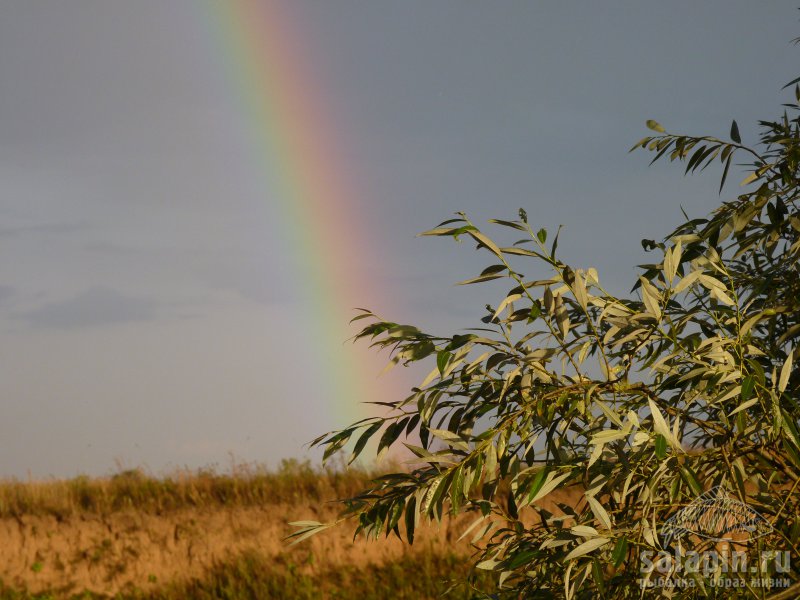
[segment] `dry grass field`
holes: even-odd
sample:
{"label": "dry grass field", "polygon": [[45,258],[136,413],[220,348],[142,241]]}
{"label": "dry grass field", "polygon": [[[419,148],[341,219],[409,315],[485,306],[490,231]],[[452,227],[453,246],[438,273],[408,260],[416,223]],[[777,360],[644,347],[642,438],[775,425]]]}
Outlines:
{"label": "dry grass field", "polygon": [[[224,474],[211,471],[181,472],[165,477],[153,477],[137,470],[127,470],[110,477],[26,482],[10,480],[0,482],[0,599],[113,598],[147,599],[220,598],[235,600],[250,598],[267,599],[355,598],[366,600],[393,598],[421,600],[438,597],[451,586],[449,580],[464,580],[469,574],[470,536],[457,540],[475,517],[468,514],[441,524],[418,528],[413,547],[392,536],[377,543],[353,538],[354,526],[343,526],[328,530],[290,548],[285,537],[294,530],[287,523],[299,520],[328,521],[336,516],[340,507],[330,501],[355,494],[372,477],[368,471],[336,468],[322,470],[294,461],[286,461],[275,471],[252,465],[239,465]],[[576,502],[581,493],[566,491],[543,499],[556,512],[555,502]],[[461,585],[453,590],[452,598],[470,598],[469,586]],[[490,575],[483,573],[474,580],[478,589],[488,589]]]}
{"label": "dry grass field", "polygon": [[[284,538],[293,530],[286,523],[296,520],[326,520],[335,516],[338,508],[329,501],[355,493],[370,476],[365,471],[319,470],[289,460],[273,473],[259,467],[241,466],[226,474],[203,471],[156,478],[137,471],[125,471],[111,477],[33,482],[5,481],[0,486],[0,598],[360,598],[435,598],[447,588],[447,578],[462,578],[468,573],[464,557],[471,551],[467,541],[455,542],[472,518],[467,517],[420,530],[412,547],[392,537],[379,543],[353,539],[353,527],[334,528],[289,549]],[[470,597],[467,589],[461,588],[452,597]]]}

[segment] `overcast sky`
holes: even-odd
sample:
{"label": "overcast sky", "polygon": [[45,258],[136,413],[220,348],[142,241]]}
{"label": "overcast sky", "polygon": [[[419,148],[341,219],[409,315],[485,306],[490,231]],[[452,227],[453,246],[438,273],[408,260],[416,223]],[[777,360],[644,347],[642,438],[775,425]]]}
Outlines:
{"label": "overcast sky", "polygon": [[[249,156],[243,130],[252,125],[228,92],[209,2],[0,0],[0,476],[103,474],[119,467],[143,466],[154,472],[246,460],[274,464],[280,457],[305,456],[304,442],[345,422],[325,394],[325,375],[304,362],[312,331],[294,326],[309,302],[286,272],[286,248],[275,240],[277,191],[264,202],[260,165]],[[700,217],[717,204],[718,170],[686,179],[675,165],[647,166],[648,156],[626,152],[644,134],[645,119],[656,118],[671,131],[726,136],[735,117],[746,143],[756,141],[755,121],[780,115],[781,85],[797,76],[799,23],[794,1],[623,2],[288,0],[272,14],[292,14],[295,42],[320,78],[315,88],[341,139],[335,141],[362,197],[357,199],[364,235],[372,265],[343,265],[373,282],[364,304],[391,297],[394,318],[446,333],[475,324],[493,291],[452,287],[488,263],[468,245],[413,236],[463,209],[479,220],[514,217],[522,205],[535,226],[564,227],[560,244],[565,258],[581,267],[595,266],[612,289],[627,290],[644,255],[639,240],[662,237],[681,220],[680,208]],[[366,362],[361,376],[373,383],[381,361]],[[385,385],[396,391],[413,380],[399,373]],[[736,194],[736,178],[722,197]],[[330,351],[353,352],[347,345]]]}

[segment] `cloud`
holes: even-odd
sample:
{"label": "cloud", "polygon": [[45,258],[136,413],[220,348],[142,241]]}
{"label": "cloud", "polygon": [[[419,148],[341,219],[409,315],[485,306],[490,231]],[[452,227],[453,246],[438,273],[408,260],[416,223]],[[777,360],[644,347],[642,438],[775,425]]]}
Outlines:
{"label": "cloud", "polygon": [[0,237],[15,237],[27,234],[53,234],[70,233],[87,230],[88,225],[84,222],[76,223],[71,221],[70,223],[32,224],[0,227]]}
{"label": "cloud", "polygon": [[68,300],[49,303],[23,314],[22,318],[35,327],[65,329],[94,327],[139,321],[152,320],[156,315],[157,302],[140,297],[126,295],[112,288],[95,286]]}
{"label": "cloud", "polygon": [[15,288],[9,285],[0,284],[0,304],[4,303],[16,293]]}

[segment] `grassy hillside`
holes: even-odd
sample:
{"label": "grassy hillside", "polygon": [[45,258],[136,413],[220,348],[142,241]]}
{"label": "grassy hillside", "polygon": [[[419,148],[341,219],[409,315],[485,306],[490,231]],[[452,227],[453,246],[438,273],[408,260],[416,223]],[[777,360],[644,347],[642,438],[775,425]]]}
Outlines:
{"label": "grassy hillside", "polygon": [[[146,599],[213,598],[243,599],[248,598],[357,598],[364,600],[391,598],[436,598],[449,587],[446,579],[462,579],[469,574],[464,558],[471,551],[467,543],[455,541],[470,521],[469,517],[419,531],[413,548],[391,538],[377,544],[353,539],[353,528],[332,529],[290,549],[282,539],[291,531],[288,521],[332,518],[338,509],[328,501],[355,493],[371,475],[365,471],[321,470],[289,460],[273,473],[259,466],[240,466],[225,474],[209,471],[177,473],[169,477],[151,477],[140,471],[126,471],[107,478],[80,478],[40,482],[0,481],[0,598],[137,598]],[[454,591],[453,598],[469,598],[470,591],[462,586]]]}

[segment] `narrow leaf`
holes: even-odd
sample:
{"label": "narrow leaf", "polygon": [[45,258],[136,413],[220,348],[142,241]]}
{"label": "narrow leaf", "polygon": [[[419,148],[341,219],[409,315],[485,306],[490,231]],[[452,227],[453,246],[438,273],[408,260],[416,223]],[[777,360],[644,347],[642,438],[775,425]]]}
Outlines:
{"label": "narrow leaf", "polygon": [[628,541],[626,537],[621,537],[617,542],[613,551],[611,559],[614,567],[617,568],[619,567],[627,555],[628,545]]}
{"label": "narrow leaf", "polygon": [[758,172],[753,172],[743,180],[740,184],[740,186],[744,186],[754,181],[759,177],[757,173]]}
{"label": "narrow leaf", "polygon": [[721,178],[719,189],[719,193],[721,194],[723,188],[728,174],[732,158],[732,154],[727,157]]}
{"label": "narrow leaf", "polygon": [[589,540],[581,544],[568,553],[564,560],[569,561],[573,559],[584,555],[590,553],[608,543],[612,540],[610,538],[598,537]]}
{"label": "narrow leaf", "polygon": [[502,259],[502,254],[499,248],[493,241],[483,234],[477,230],[473,231],[472,230],[467,233],[476,240],[480,244],[486,247],[496,255]]}
{"label": "narrow leaf", "polygon": [[778,390],[781,394],[786,390],[792,369],[793,355],[791,346],[788,351],[788,356],[781,369],[778,384]]}
{"label": "narrow leaf", "polygon": [[737,143],[741,143],[741,139],[739,129],[736,121],[733,119],[731,127],[730,136],[733,141]]}
{"label": "narrow leaf", "polygon": [[611,530],[613,527],[609,514],[596,498],[592,497],[587,497],[588,503],[594,515],[602,524],[605,528]]}

